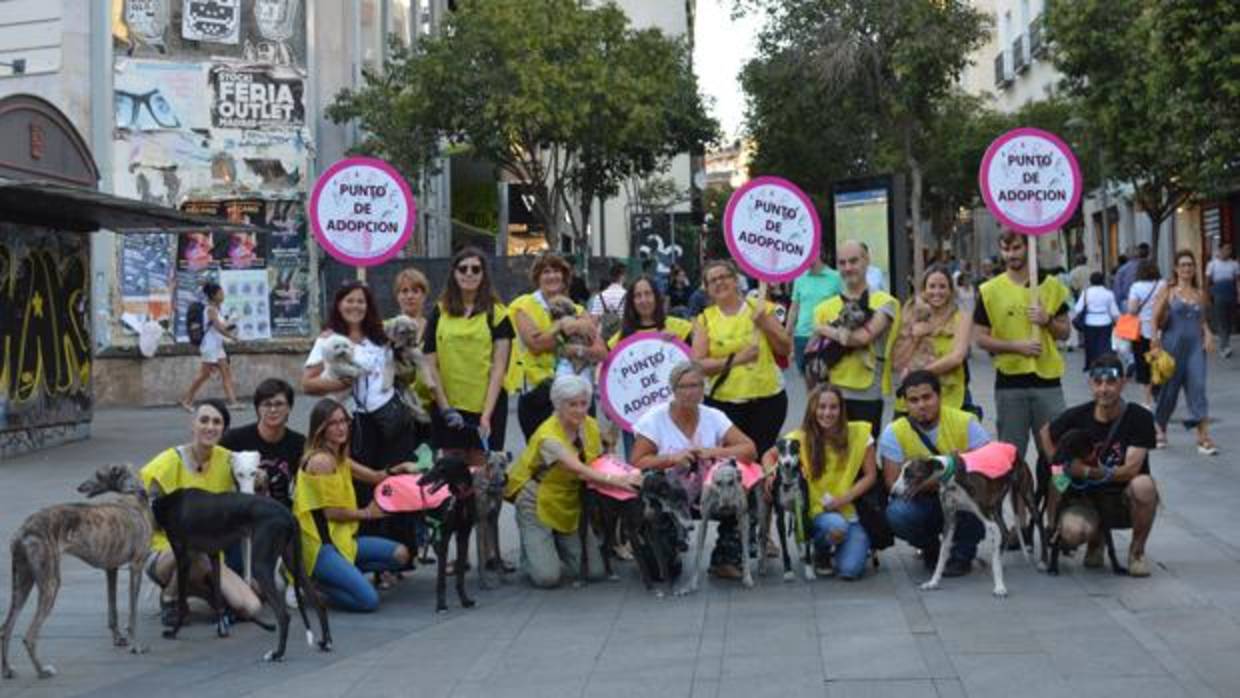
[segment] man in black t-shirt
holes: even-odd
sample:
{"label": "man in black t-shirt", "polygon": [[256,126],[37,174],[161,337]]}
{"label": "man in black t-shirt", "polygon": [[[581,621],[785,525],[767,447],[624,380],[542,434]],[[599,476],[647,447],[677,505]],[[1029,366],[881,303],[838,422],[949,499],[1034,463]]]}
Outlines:
{"label": "man in black t-shirt", "polygon": [[1045,453],[1055,454],[1058,444],[1070,430],[1084,430],[1094,445],[1091,457],[1060,464],[1073,482],[1062,495],[1051,486],[1051,511],[1055,510],[1056,499],[1062,502],[1059,527],[1061,543],[1069,547],[1087,543],[1086,567],[1102,566],[1101,522],[1112,528],[1132,528],[1132,539],[1128,556],[1129,574],[1138,577],[1150,576],[1145,557],[1145,544],[1153,525],[1159,497],[1155,482],[1150,473],[1148,454],[1155,446],[1155,428],[1152,414],[1142,406],[1124,401],[1122,395],[1126,380],[1122,361],[1112,352],[1096,358],[1089,371],[1089,381],[1094,400],[1068,409],[1042,428],[1040,437]]}
{"label": "man in black t-shirt", "polygon": [[267,477],[270,496],[291,509],[292,505],[290,485],[305,448],[305,436],[288,428],[287,424],[293,404],[294,394],[292,387],[286,381],[271,377],[261,382],[255,390],[253,400],[258,418],[258,422],[229,430],[221,439],[219,445],[231,451],[257,451],[260,455],[260,467]]}

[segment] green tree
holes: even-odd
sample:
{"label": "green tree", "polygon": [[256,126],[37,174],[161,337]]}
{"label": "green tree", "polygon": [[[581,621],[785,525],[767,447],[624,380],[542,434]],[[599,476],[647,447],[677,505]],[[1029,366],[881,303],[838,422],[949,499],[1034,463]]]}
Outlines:
{"label": "green tree", "polygon": [[386,155],[409,173],[424,169],[444,144],[466,144],[476,157],[495,164],[515,179],[530,186],[537,215],[544,221],[553,247],[566,232],[584,249],[586,224],[596,198],[615,195],[626,179],[657,171],[666,159],[713,139],[718,125],[707,115],[692,72],[686,43],[651,29],[632,29],[625,14],[611,2],[590,10],[575,0],[462,0],[440,35],[420,41],[414,50],[397,49],[381,73],[366,71],[362,89],[339,93],[327,114],[336,121],[356,120],[366,134],[359,150]]}
{"label": "green tree", "polygon": [[[858,130],[856,138],[864,138],[868,129],[877,141],[894,146],[910,179],[910,207],[915,239],[920,237],[925,168],[919,146],[969,60],[969,55],[988,37],[989,17],[962,0],[738,0],[737,6],[741,11],[764,10],[767,21],[758,47],[762,56],[779,56],[790,63],[792,73],[811,79],[802,89],[822,90],[824,108],[854,122],[868,120],[871,128]],[[922,267],[921,244],[914,244],[914,273],[920,274]]]}
{"label": "green tree", "polygon": [[[1195,57],[1210,53],[1209,49],[1171,45],[1163,28],[1169,6],[1183,7],[1185,3],[1156,0],[1048,0],[1046,12],[1048,35],[1056,68],[1064,74],[1067,92],[1077,99],[1083,121],[1105,154],[1108,174],[1132,185],[1138,203],[1151,222],[1154,250],[1159,249],[1161,224],[1208,178],[1212,133],[1215,128],[1202,118],[1210,109],[1201,102],[1200,88],[1186,80],[1181,58],[1171,56],[1183,48]],[[1236,83],[1234,53],[1229,58],[1233,88]],[[1203,6],[1220,6],[1227,3],[1206,2]]]}

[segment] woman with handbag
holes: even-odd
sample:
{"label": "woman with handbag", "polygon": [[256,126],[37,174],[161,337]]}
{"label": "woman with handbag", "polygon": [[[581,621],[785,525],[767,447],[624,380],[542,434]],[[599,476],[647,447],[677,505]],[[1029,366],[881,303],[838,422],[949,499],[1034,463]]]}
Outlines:
{"label": "woman with handbag", "polygon": [[1088,370],[1096,358],[1111,351],[1111,337],[1115,322],[1121,314],[1118,307],[1114,293],[1104,285],[1104,274],[1096,270],[1090,276],[1090,284],[1077,299],[1074,310],[1073,325],[1084,334],[1085,360],[1083,370]]}
{"label": "woman with handbag", "polygon": [[1165,349],[1175,360],[1175,371],[1160,391],[1155,412],[1157,434],[1156,447],[1161,448],[1167,445],[1166,428],[1175,409],[1181,389],[1185,392],[1190,415],[1184,422],[1185,427],[1196,430],[1198,452],[1203,455],[1217,455],[1219,450],[1210,437],[1207,394],[1206,355],[1214,351],[1214,336],[1209,327],[1209,296],[1198,283],[1196,256],[1191,250],[1180,250],[1176,255],[1173,275],[1155,300],[1154,319],[1156,334],[1152,343],[1155,349]]}
{"label": "woman with handbag", "polygon": [[[1152,386],[1150,365],[1147,356],[1151,348],[1151,340],[1154,335],[1153,316],[1155,298],[1165,285],[1160,276],[1157,262],[1152,259],[1145,259],[1138,267],[1136,280],[1130,288],[1126,303],[1128,315],[1136,317],[1139,325],[1139,334],[1136,338],[1124,337],[1133,341],[1134,369],[1136,381],[1143,387],[1146,408],[1153,412],[1155,393]],[[1123,319],[1117,325],[1117,334]]]}

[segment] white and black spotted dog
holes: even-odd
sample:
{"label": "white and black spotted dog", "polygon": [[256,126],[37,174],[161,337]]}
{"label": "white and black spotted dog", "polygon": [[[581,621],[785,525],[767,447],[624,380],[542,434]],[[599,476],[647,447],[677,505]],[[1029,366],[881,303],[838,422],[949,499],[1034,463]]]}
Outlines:
{"label": "white and black spotted dog", "polygon": [[759,574],[765,576],[765,561],[769,544],[770,510],[772,506],[781,549],[785,582],[792,582],[795,578],[788,547],[788,534],[799,535],[802,540],[800,561],[802,565],[805,581],[811,581],[816,578],[813,568],[812,541],[806,528],[808,505],[808,486],[801,467],[800,444],[797,440],[779,439],[774,446],[778,454],[770,503],[765,497],[761,497]]}
{"label": "white and black spotted dog", "polygon": [[702,557],[705,545],[706,529],[710,521],[735,516],[739,527],[741,542],[742,583],[747,589],[754,586],[749,555],[749,502],[736,459],[729,459],[716,466],[712,480],[704,484],[700,500],[701,524],[698,533],[693,567],[687,584],[675,593],[681,595],[696,592],[698,588]]}
{"label": "white and black spotted dog", "polygon": [[[985,527],[985,534],[993,543],[991,563],[993,582],[993,594],[997,597],[1006,597],[1008,593],[1004,580],[1001,556],[1006,535],[1002,509],[1004,500],[1021,477],[1029,478],[1028,467],[1020,460],[1007,476],[993,479],[977,472],[968,472],[959,456],[939,456],[911,460],[905,463],[891,493],[893,497],[913,498],[926,491],[936,482],[943,513],[943,529],[938,560],[931,578],[919,587],[923,590],[931,590],[939,587],[955,534],[958,512],[969,512],[978,517]],[[1026,560],[1033,564],[1026,546],[1021,526],[1015,526]]]}
{"label": "white and black spotted dog", "polygon": [[416,378],[432,389],[436,386],[427,365],[428,361],[422,350],[423,342],[422,333],[415,321],[408,317],[398,316],[385,323],[385,331],[392,348],[394,360],[392,370],[386,378],[395,389],[418,422],[426,424],[430,423],[430,414],[421,400],[409,387]]}

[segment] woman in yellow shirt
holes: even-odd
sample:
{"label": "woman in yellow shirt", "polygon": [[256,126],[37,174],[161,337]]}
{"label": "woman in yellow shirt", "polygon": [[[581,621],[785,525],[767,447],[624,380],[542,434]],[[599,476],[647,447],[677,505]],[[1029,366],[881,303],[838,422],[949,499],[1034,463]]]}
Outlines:
{"label": "woman in yellow shirt", "polygon": [[[965,363],[968,356],[972,330],[972,308],[959,308],[949,270],[943,265],[933,265],[923,274],[919,298],[910,299],[901,313],[903,319],[892,352],[893,372],[898,382],[914,370],[924,369],[939,376],[942,388],[942,404],[957,409],[963,409],[966,402],[967,386]],[[897,400],[896,413],[897,417],[906,411],[902,398]],[[928,317],[920,318],[918,310],[923,308],[929,311]]]}
{"label": "woman in yellow shirt", "polygon": [[363,508],[358,508],[353,480],[372,487],[382,481],[386,474],[411,471],[413,464],[403,463],[383,471],[375,471],[349,458],[350,418],[343,405],[330,398],[323,398],[311,410],[306,453],[296,478],[292,507],[300,525],[304,570],[333,604],[348,611],[371,612],[378,607],[379,595],[363,573],[395,572],[409,566],[411,556],[407,546],[387,538],[357,535],[361,522],[383,519],[386,515],[373,500]]}
{"label": "woman in yellow shirt", "polygon": [[[526,448],[509,474],[504,497],[515,505],[515,518],[520,538],[520,567],[534,585],[541,588],[557,587],[565,577],[575,576],[580,572],[581,544],[578,528],[581,511],[580,493],[583,481],[631,490],[640,484],[641,474],[635,471],[627,476],[610,476],[591,469],[588,464],[603,453],[598,424],[588,413],[592,395],[591,383],[578,376],[565,375],[555,378],[550,393],[554,411],[531,436]],[[589,575],[593,578],[603,574],[600,556],[589,557]],[[590,532],[587,543],[597,550],[599,543]]]}
{"label": "woman in yellow shirt", "polygon": [[[193,488],[215,493],[235,491],[231,465],[231,452],[217,444],[229,426],[230,414],[222,400],[208,399],[197,404],[192,411],[190,442],[170,448],[157,455],[141,469],[140,476],[151,497],[169,494],[183,488]],[[146,570],[148,577],[161,587],[161,620],[165,626],[174,625],[176,609],[174,596],[176,588],[176,562],[167,538],[161,530],[155,530],[152,536],[151,547],[153,552]],[[220,581],[221,591],[227,605],[242,618],[254,617],[261,608],[261,602],[251,588],[229,567],[222,565]],[[199,555],[190,567],[189,594],[205,599],[212,599],[209,582],[210,563],[206,555]]]}
{"label": "woman in yellow shirt", "polygon": [[[857,514],[854,503],[877,483],[877,469],[874,443],[869,422],[848,421],[842,391],[834,386],[820,384],[809,394],[802,426],[783,437],[800,443],[801,468],[808,485],[808,509],[811,522],[810,533],[816,552],[815,570],[820,575],[838,574],[841,579],[854,580],[863,575],[870,548],[869,538]],[[770,470],[779,454],[772,448],[764,455],[764,463]],[[828,554],[833,558],[833,566],[826,562]]]}

